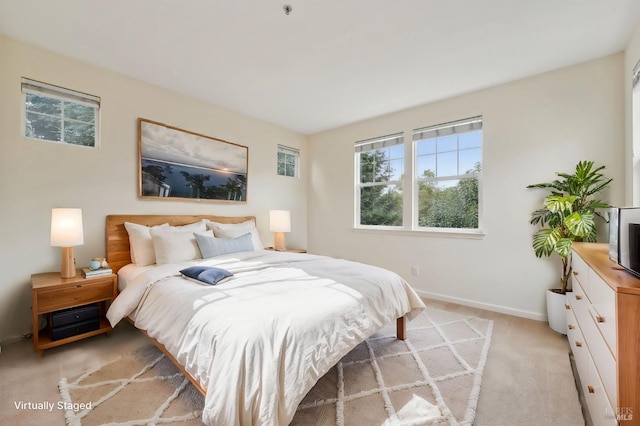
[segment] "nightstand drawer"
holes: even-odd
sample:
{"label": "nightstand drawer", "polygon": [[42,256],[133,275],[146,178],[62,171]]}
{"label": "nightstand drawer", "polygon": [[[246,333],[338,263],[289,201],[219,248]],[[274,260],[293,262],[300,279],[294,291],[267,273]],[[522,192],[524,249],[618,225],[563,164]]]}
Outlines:
{"label": "nightstand drawer", "polygon": [[38,291],[37,298],[38,313],[45,313],[65,308],[83,305],[99,301],[111,299],[115,297],[114,290],[114,279],[110,277],[103,280],[93,280],[90,282],[77,282],[72,285],[54,288],[49,290]]}

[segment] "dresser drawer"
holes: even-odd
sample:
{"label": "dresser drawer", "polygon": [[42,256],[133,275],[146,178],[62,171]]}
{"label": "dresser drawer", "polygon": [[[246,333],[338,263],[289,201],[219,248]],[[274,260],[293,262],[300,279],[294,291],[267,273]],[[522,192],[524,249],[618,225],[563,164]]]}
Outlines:
{"label": "dresser drawer", "polygon": [[604,337],[611,352],[616,357],[617,346],[616,331],[616,300],[615,291],[594,272],[590,270],[589,280],[590,287],[588,296],[591,302],[591,306],[589,311],[599,330]]}
{"label": "dresser drawer", "polygon": [[594,319],[590,317],[585,321],[577,320],[595,367],[595,371],[603,385],[610,404],[614,407],[617,401],[616,370],[616,361],[599,329],[598,328]]}
{"label": "dresser drawer", "polygon": [[591,419],[594,426],[618,426],[612,407],[607,397],[592,360],[591,356],[587,352],[587,365],[588,371],[585,376],[586,380],[581,379],[583,391]]}
{"label": "dresser drawer", "polygon": [[[575,360],[576,366],[580,380],[581,389],[585,398],[589,412],[594,425],[603,426],[613,426],[618,424],[611,415],[612,411],[612,407],[594,363],[593,359],[590,354],[590,350],[585,342],[585,338],[582,333],[580,327],[576,326],[568,329],[567,337]],[[568,312],[567,321],[570,325],[576,318]]]}
{"label": "dresser drawer", "polygon": [[588,266],[580,256],[573,251],[572,258],[572,267],[573,271],[572,276],[572,285],[577,281],[586,289],[588,278],[588,272],[590,268]]}
{"label": "dresser drawer", "polygon": [[567,293],[567,302],[570,306],[572,310],[577,322],[579,323],[590,319],[589,308],[589,302],[581,284],[574,280],[573,285],[572,292]]}
{"label": "dresser drawer", "polygon": [[568,312],[567,319],[568,326],[567,335],[568,341],[575,360],[577,370],[582,383],[581,383],[584,388],[583,390],[586,391],[586,386],[585,381],[588,381],[589,367],[588,348],[579,326],[569,327],[570,324],[577,324],[574,315]]}
{"label": "dresser drawer", "polygon": [[70,307],[84,305],[99,301],[111,299],[115,297],[114,280],[110,277],[103,280],[93,280],[90,282],[78,282],[72,285],[66,286],[61,286],[48,290],[42,290],[37,293],[37,299],[38,313],[44,313]]}

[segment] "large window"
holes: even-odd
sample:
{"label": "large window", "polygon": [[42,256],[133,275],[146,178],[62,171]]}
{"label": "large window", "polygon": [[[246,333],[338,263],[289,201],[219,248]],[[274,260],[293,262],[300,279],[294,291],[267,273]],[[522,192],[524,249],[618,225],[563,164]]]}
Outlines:
{"label": "large window", "polygon": [[482,121],[480,117],[467,120],[414,130],[413,135],[416,156],[415,181],[417,196],[417,224],[419,228],[444,228],[477,229],[479,225],[479,189],[478,180],[481,172],[482,156]]}
{"label": "large window", "polygon": [[355,146],[356,160],[356,227],[395,228],[409,230],[480,230],[480,182],[482,167],[482,117],[467,119],[413,130],[411,141],[404,137],[403,133],[357,142]]}
{"label": "large window", "polygon": [[24,98],[25,114],[24,136],[31,138],[75,145],[94,147],[98,145],[99,116],[100,98],[95,96],[23,78],[21,87]]}
{"label": "large window", "polygon": [[404,173],[404,158],[403,135],[398,134],[359,142],[355,146],[357,166],[359,178],[359,225],[403,226],[403,208],[402,181]]}

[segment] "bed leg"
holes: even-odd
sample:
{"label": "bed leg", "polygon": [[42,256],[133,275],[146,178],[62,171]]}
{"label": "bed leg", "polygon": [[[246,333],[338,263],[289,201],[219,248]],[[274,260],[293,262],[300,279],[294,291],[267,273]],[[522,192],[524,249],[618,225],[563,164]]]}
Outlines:
{"label": "bed leg", "polygon": [[402,316],[398,318],[397,319],[397,339],[400,340],[406,340],[406,316]]}

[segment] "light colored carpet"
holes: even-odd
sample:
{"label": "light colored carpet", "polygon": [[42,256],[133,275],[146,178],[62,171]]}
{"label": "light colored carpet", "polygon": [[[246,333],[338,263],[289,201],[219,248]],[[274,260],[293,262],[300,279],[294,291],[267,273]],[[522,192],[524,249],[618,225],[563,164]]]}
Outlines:
{"label": "light colored carpet", "polygon": [[[493,321],[430,309],[408,324],[408,340],[400,341],[395,338],[395,327],[390,325],[366,340],[347,355],[321,379],[300,404],[292,425],[380,425],[473,424],[480,391],[482,375],[490,345]],[[204,399],[195,389],[159,351],[151,346],[89,370],[77,377],[63,378],[59,384],[62,401],[68,404],[65,414],[68,425],[133,424],[199,424]]]}

